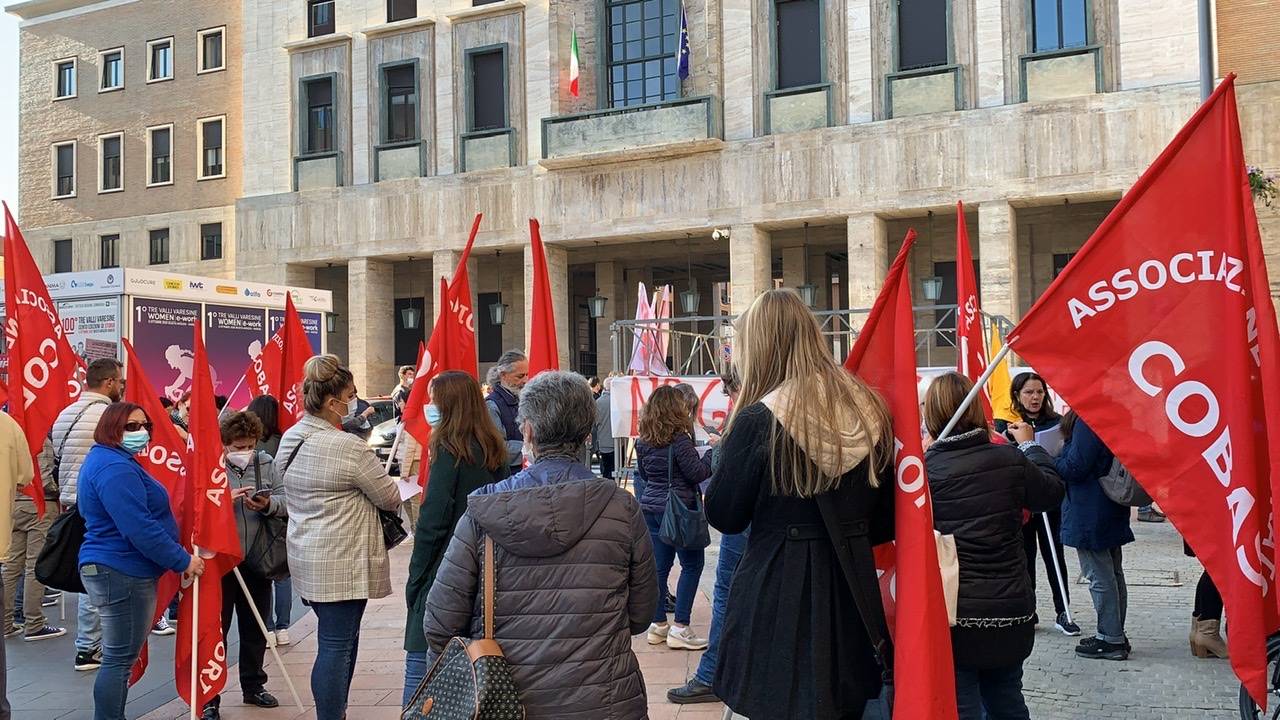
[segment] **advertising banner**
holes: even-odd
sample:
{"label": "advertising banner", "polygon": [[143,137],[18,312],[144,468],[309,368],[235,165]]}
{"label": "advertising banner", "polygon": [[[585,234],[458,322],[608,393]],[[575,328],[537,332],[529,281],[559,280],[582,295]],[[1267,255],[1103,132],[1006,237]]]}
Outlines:
{"label": "advertising banner", "polygon": [[[311,346],[313,353],[320,354],[322,350],[323,313],[299,311],[299,317]],[[284,310],[268,310],[269,320],[267,332],[268,339],[276,332],[283,323]]]}
{"label": "advertising banner", "polygon": [[241,381],[245,367],[260,353],[267,338],[265,330],[265,314],[262,308],[243,307],[208,304],[205,308],[205,334],[208,357],[213,373],[213,391],[216,396],[226,396],[232,408],[246,407],[252,398],[248,387]]}
{"label": "advertising banner", "polygon": [[120,317],[120,298],[116,296],[105,298],[63,301],[58,303],[58,309],[64,331],[74,350],[87,364],[101,358],[119,358],[121,334]]}
{"label": "advertising banner", "polygon": [[[133,298],[131,320],[132,328],[131,339],[145,372],[159,394],[176,401],[190,388],[194,370],[193,345],[194,325],[200,317],[201,304],[175,301]],[[243,361],[236,376],[244,367]]]}

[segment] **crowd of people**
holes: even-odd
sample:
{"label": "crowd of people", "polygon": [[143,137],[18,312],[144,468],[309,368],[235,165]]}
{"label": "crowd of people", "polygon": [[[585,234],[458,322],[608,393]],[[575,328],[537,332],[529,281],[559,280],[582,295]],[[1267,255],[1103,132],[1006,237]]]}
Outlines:
{"label": "crowd of people", "polygon": [[[444,372],[431,379],[424,416],[431,429],[429,448],[418,448],[404,432],[401,476],[425,475],[426,493],[405,503],[414,537],[405,596],[403,703],[410,708],[451,638],[488,638],[500,647],[528,719],[647,718],[645,682],[631,644],[634,635],[674,651],[704,651],[694,674],[667,694],[671,703],[719,702],[750,719],[862,718],[881,696],[887,662],[877,638],[887,633],[881,607],[868,612],[858,597],[880,597],[871,547],[894,539],[893,441],[889,411],[877,393],[838,364],[807,306],[790,290],[762,294],[737,321],[732,373],[722,379],[733,408],[723,427],[697,432],[698,395],[689,386],[659,386],[640,410],[633,472],[615,477],[623,447],[612,438],[608,384],[552,370],[529,377],[528,358],[514,349],[503,354],[482,383],[464,372]],[[1074,650],[1082,658],[1121,661],[1129,657],[1123,546],[1133,542],[1129,508],[1110,501],[1099,484],[1115,458],[1082,419],[1056,413],[1046,383],[1032,372],[1016,375],[1010,393],[1017,420],[990,426],[979,404],[969,405],[948,437],[938,439],[973,385],[962,375],[948,372],[930,382],[921,394],[922,434],[936,530],[954,537],[961,571],[952,640],[960,718],[1029,718],[1022,694],[1022,667],[1036,639],[1036,552],[1044,559],[1060,633],[1082,635],[1070,613],[1065,546],[1076,549],[1098,622]],[[238,620],[240,689],[246,705],[276,707],[263,664],[268,643],[255,616],[285,645],[294,594],[315,613],[318,642],[310,685],[320,720],[344,719],[367,602],[393,593],[382,519],[402,509],[400,489],[360,434],[368,416],[350,370],[329,354],[305,364],[304,417],[282,434],[277,401],[268,395],[220,416],[221,440],[244,561],[222,580],[224,634]],[[16,483],[43,481],[49,501],[44,519],[18,501],[0,543],[8,545],[4,571],[6,635],[34,641],[63,634],[40,614],[46,593],[30,571],[55,514],[75,510],[86,520],[78,567],[87,593],[77,600],[76,670],[99,670],[94,687],[95,718],[123,719],[129,673],[149,633],[174,632],[167,622],[154,623],[157,578],[169,571],[198,577],[205,562],[182,547],[166,491],[133,457],[147,447],[155,423],[171,422],[185,434],[190,396],[179,398],[162,419],[124,401],[120,363],[102,359],[89,365],[84,395],[60,414],[36,468],[12,467]],[[1190,643],[1197,657],[1227,657],[1219,629],[1222,601],[1206,574],[1198,584]],[[721,533],[709,628],[693,628],[691,614],[711,537],[707,525]],[[392,395],[398,416],[412,395],[413,367],[403,367]],[[204,720],[219,718],[219,697],[201,708]],[[492,606],[482,599],[486,572],[494,577]],[[1061,449],[1042,440],[1057,427]],[[12,607],[24,582],[20,614]]]}

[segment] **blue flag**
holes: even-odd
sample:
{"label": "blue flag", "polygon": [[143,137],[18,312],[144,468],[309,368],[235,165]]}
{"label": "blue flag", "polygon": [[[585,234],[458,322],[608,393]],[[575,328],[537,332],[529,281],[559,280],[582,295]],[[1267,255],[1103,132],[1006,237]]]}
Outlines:
{"label": "blue flag", "polygon": [[680,6],[680,25],[678,41],[677,58],[677,75],[680,80],[684,80],[688,78],[689,74],[689,58],[690,54],[687,18],[683,1]]}

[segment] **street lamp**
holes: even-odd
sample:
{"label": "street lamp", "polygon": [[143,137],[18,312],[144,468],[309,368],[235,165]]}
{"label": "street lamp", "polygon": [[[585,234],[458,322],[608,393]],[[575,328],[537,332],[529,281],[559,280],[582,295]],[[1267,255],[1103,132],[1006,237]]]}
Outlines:
{"label": "street lamp", "polygon": [[691,250],[692,242],[689,238],[687,248],[687,277],[688,289],[679,294],[682,312],[686,315],[696,315],[700,307],[700,294],[697,290],[692,276],[691,267]]}
{"label": "street lamp", "polygon": [[326,326],[327,332],[332,333],[336,332],[338,313],[329,313],[326,317]]}
{"label": "street lamp", "polygon": [[802,266],[803,276],[803,282],[795,289],[807,307],[813,308],[816,306],[817,298],[817,287],[808,281],[808,231],[809,223],[805,222],[803,226],[804,235],[802,248],[803,256],[803,262]]}
{"label": "street lamp", "polygon": [[943,282],[943,278],[938,276],[927,277],[922,279],[922,288],[925,299],[931,302],[936,302],[941,298]]}
{"label": "street lamp", "polygon": [[591,319],[598,319],[604,317],[605,315],[608,298],[600,295],[598,288],[595,294],[587,299],[588,314]]}
{"label": "street lamp", "polygon": [[508,306],[502,303],[501,288],[500,259],[501,251],[497,250],[495,260],[495,273],[497,276],[497,284],[499,289],[497,302],[490,304],[488,308],[492,325],[501,326],[504,324]]}
{"label": "street lamp", "polygon": [[[410,267],[410,292],[409,305],[401,310],[401,315],[403,327],[410,330],[417,329],[421,321],[422,311],[413,305],[412,276],[412,267]],[[414,259],[410,255],[407,261],[411,264]]]}

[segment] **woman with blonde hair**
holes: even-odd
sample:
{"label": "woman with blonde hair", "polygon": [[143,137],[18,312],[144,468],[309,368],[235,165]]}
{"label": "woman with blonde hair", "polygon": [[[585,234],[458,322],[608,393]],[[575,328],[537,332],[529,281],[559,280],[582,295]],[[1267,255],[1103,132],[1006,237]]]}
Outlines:
{"label": "woman with blonde hair", "polygon": [[859,587],[877,586],[871,547],[893,537],[892,440],[889,414],[882,398],[837,363],[812,314],[793,290],[773,290],[760,295],[736,323],[734,364],[743,386],[721,446],[721,460],[708,490],[706,504],[710,524],[726,534],[752,530],[731,587],[713,690],[734,712],[759,720],[841,720],[862,718],[868,701],[880,695],[882,672],[821,514],[818,498],[827,494],[853,557]]}

